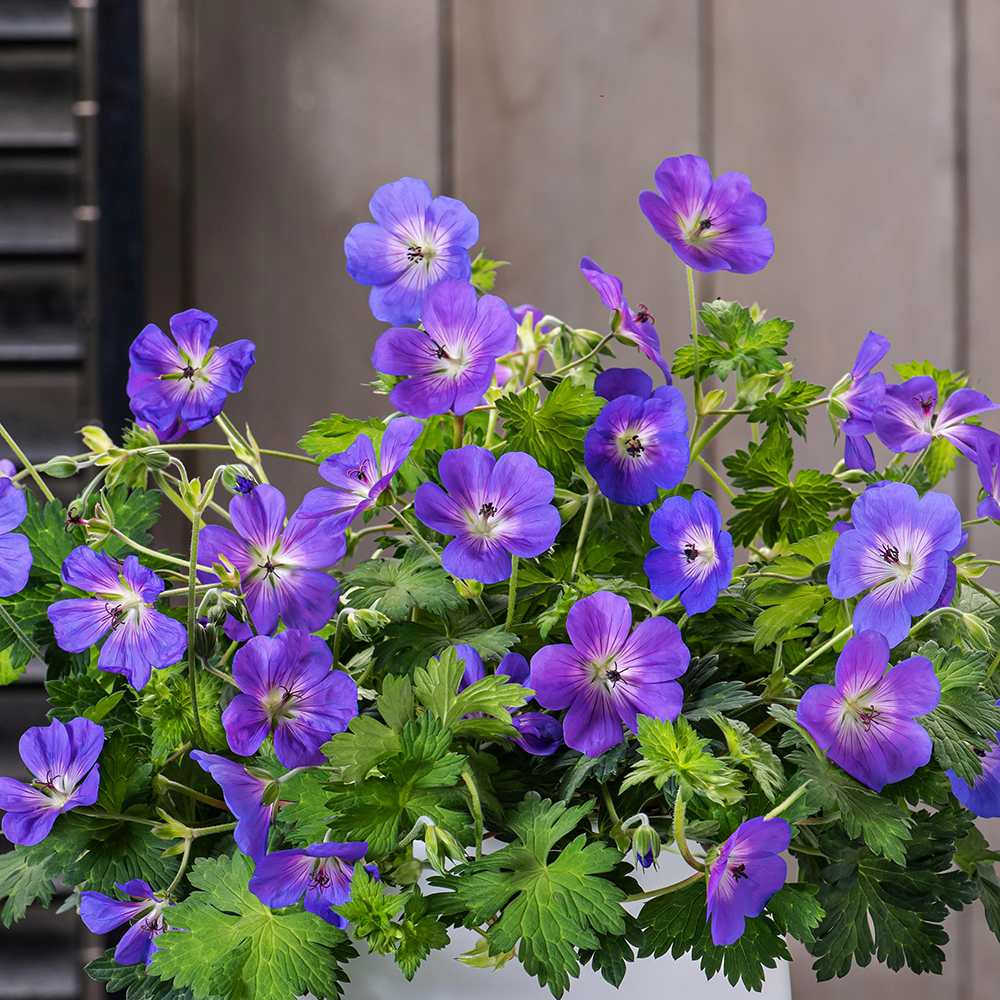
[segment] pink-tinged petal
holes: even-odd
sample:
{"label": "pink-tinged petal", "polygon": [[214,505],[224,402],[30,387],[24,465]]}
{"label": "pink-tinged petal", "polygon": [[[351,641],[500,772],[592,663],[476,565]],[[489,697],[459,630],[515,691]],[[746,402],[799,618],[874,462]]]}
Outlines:
{"label": "pink-tinged petal", "polygon": [[880,698],[887,694],[893,703],[893,711],[914,717],[925,715],[933,711],[939,704],[941,695],[941,686],[930,660],[922,656],[912,656],[891,668],[883,680]]}
{"label": "pink-tinged petal", "polygon": [[170,666],[178,662],[185,656],[187,649],[187,638],[185,626],[179,621],[155,610],[147,610],[142,616],[137,628],[137,636],[142,655],[153,666],[159,669]]}
{"label": "pink-tinged petal", "polygon": [[399,410],[417,417],[425,418],[449,412],[466,412],[477,403],[474,401],[463,409],[456,403],[457,384],[456,379],[450,375],[418,375],[398,383],[390,392],[390,401]]}
{"label": "pink-tinged petal", "polygon": [[426,333],[415,329],[402,327],[393,327],[382,333],[376,342],[371,358],[373,366],[377,371],[391,375],[401,376],[432,375],[440,369],[441,360],[437,357],[435,341]]}
{"label": "pink-tinged petal", "polygon": [[32,846],[39,843],[47,837],[60,813],[56,809],[49,808],[33,812],[8,812],[4,815],[2,823],[2,831],[5,837],[13,844],[25,846]]}
{"label": "pink-tinged petal", "polygon": [[463,511],[476,512],[485,500],[490,499],[489,493],[490,481],[498,459],[488,450],[475,445],[467,445],[461,448],[450,450],[444,453],[439,463],[439,474],[442,484],[454,501]]}
{"label": "pink-tinged petal", "polygon": [[605,271],[594,261],[588,257],[583,257],[580,262],[579,267],[583,276],[598,294],[601,301],[609,311],[622,311],[625,306],[625,300],[622,282],[618,277]]}
{"label": "pink-tinged petal", "polygon": [[149,900],[134,902],[119,900],[95,891],[85,891],[80,894],[79,915],[84,924],[93,934],[106,934],[149,909],[154,904]]}
{"label": "pink-tinged petal", "polygon": [[916,376],[899,385],[886,387],[879,403],[872,415],[873,426],[878,437],[887,447],[896,452],[912,452],[924,449],[932,441],[930,419],[937,401],[937,387],[934,379],[927,376]]}
{"label": "pink-tinged petal", "polygon": [[0,597],[6,597],[20,592],[27,585],[33,560],[28,540],[25,536],[17,534],[0,536]]}
{"label": "pink-tinged petal", "polygon": [[119,594],[122,589],[119,574],[121,567],[116,560],[105,554],[96,552],[86,546],[78,546],[64,560],[61,573],[64,584],[92,593],[107,594]]}
{"label": "pink-tinged petal", "polygon": [[[249,573],[256,564],[249,550],[247,542],[229,529],[218,525],[209,525],[200,530],[198,544],[198,564],[209,567],[220,561],[220,556],[224,556],[243,576]],[[205,582],[215,579],[214,575],[204,573],[200,575]]]}
{"label": "pink-tinged petal", "polygon": [[339,588],[337,582],[331,575],[315,570],[283,571],[275,592],[281,611],[281,617],[289,628],[313,631],[322,627],[334,616]]}
{"label": "pink-tinged petal", "polygon": [[218,322],[215,317],[197,308],[192,308],[171,316],[169,323],[171,332],[178,347],[189,359],[197,364],[203,359],[209,348],[211,340],[218,326]]}
{"label": "pink-tinged petal", "polygon": [[282,539],[279,558],[280,564],[315,570],[328,568],[340,560],[346,552],[346,539],[343,529],[336,520],[306,517],[297,510],[289,520]]}
{"label": "pink-tinged petal", "polygon": [[650,191],[642,191],[638,197],[638,203],[641,211],[657,234],[675,249],[687,246],[683,242],[683,233],[679,222],[678,213],[669,206],[662,196]]}
{"label": "pink-tinged petal", "polygon": [[602,661],[621,653],[629,637],[632,620],[631,610],[628,601],[619,595],[602,591],[577,601],[571,609],[566,619],[566,629],[575,648],[588,660]]}
{"label": "pink-tinged petal", "polygon": [[497,583],[509,579],[512,569],[511,554],[499,542],[472,535],[467,535],[453,539],[442,552],[442,564],[446,571],[461,579],[472,579],[484,584]]}
{"label": "pink-tinged petal", "polygon": [[340,531],[352,522],[358,514],[369,507],[371,503],[366,499],[359,499],[357,494],[338,489],[316,488],[306,494],[297,512],[301,517],[314,518],[328,518],[332,529]]}
{"label": "pink-tinged petal", "polygon": [[372,223],[361,223],[353,226],[345,239],[344,248],[347,261],[347,271],[351,278],[363,285],[384,285],[398,278],[405,267],[406,255],[399,252],[399,240],[380,225]]}
{"label": "pink-tinged petal", "polygon": [[223,757],[194,749],[189,756],[212,776],[221,789],[225,802],[237,819],[237,826],[233,837],[242,852],[256,861],[260,861],[267,853],[269,830],[275,807],[262,804],[263,795],[268,783],[248,773],[244,767]]}
{"label": "pink-tinged petal", "polygon": [[127,585],[147,603],[152,603],[157,599],[165,587],[163,580],[154,572],[140,563],[136,555],[128,555],[122,565],[121,574]]}
{"label": "pink-tinged petal", "polygon": [[320,475],[339,490],[355,494],[355,502],[367,494],[367,490],[378,475],[378,463],[371,438],[366,434],[359,434],[349,447],[341,452],[332,454],[324,460],[319,469]]}
{"label": "pink-tinged petal", "polygon": [[703,208],[704,215],[712,220],[712,230],[725,230],[736,227],[761,226],[766,222],[767,210],[764,199],[753,193],[750,180],[744,173],[729,172],[720,175],[714,180],[710,194]]}
{"label": "pink-tinged petal", "polygon": [[539,506],[535,506],[519,509],[516,513],[505,517],[495,537],[508,552],[523,558],[534,558],[546,551],[553,543],[561,527],[561,520],[558,510],[549,503]]}
{"label": "pink-tinged petal", "polygon": [[563,709],[572,704],[589,682],[590,670],[585,659],[571,644],[552,644],[541,648],[532,656],[527,686],[534,690],[536,699],[543,707],[551,709]]}
{"label": "pink-tinged petal", "polygon": [[81,652],[96,644],[110,628],[113,622],[113,616],[109,610],[109,602],[98,599],[68,599],[55,602],[49,607],[47,614],[54,630],[56,642],[60,649],[73,653]]}
{"label": "pink-tinged petal", "polygon": [[5,534],[13,530],[21,524],[26,516],[27,510],[26,495],[7,477],[0,479],[0,534]]}
{"label": "pink-tinged petal", "polygon": [[756,273],[764,268],[774,255],[774,240],[770,230],[763,226],[748,226],[730,230],[714,237],[709,247],[718,262],[717,268],[743,274]]}
{"label": "pink-tinged petal", "polygon": [[242,756],[251,756],[257,751],[270,732],[270,720],[258,701],[246,694],[237,694],[223,712],[222,719],[229,747],[233,752]]}
{"label": "pink-tinged petal", "polygon": [[622,722],[605,690],[599,685],[588,685],[571,704],[563,720],[563,732],[566,745],[592,757],[598,756],[623,741]]}
{"label": "pink-tinged petal", "polygon": [[994,433],[980,426],[971,424],[955,423],[949,427],[939,430],[940,435],[952,443],[969,461],[974,461],[979,449],[980,442],[985,436]]}
{"label": "pink-tinged petal", "polygon": [[888,567],[879,557],[870,537],[858,530],[849,530],[841,534],[835,543],[828,576],[828,583],[832,596],[838,599],[845,599],[856,595],[866,589],[883,583],[890,575]]}
{"label": "pink-tinged petal", "polygon": [[881,682],[889,661],[890,649],[887,640],[880,632],[869,630],[859,633],[847,641],[837,661],[835,677],[837,687],[844,698],[854,700],[869,691]]}
{"label": "pink-tinged petal", "polygon": [[674,721],[681,712],[684,697],[682,688],[677,682],[642,678],[635,680],[631,672],[614,686],[611,700],[619,719],[634,732],[637,731],[637,721],[639,714],[663,721]]}
{"label": "pink-tinged petal", "polygon": [[426,181],[411,177],[404,177],[381,186],[374,192],[369,202],[369,211],[376,222],[395,235],[408,239],[413,235],[414,227],[422,227],[427,210],[432,202],[432,192]]}
{"label": "pink-tinged petal", "polygon": [[701,211],[712,190],[712,179],[711,170],[706,160],[695,155],[688,154],[664,159],[654,171],[655,184],[672,211],[686,218],[697,216]]}
{"label": "pink-tinged petal", "polygon": [[424,483],[419,486],[415,494],[414,503],[414,512],[421,522],[434,530],[446,535],[457,535],[465,529],[466,522],[462,511],[454,500],[436,484]]}
{"label": "pink-tinged petal", "polygon": [[418,420],[408,417],[399,417],[390,421],[386,427],[380,446],[379,466],[382,476],[390,476],[396,472],[406,459],[423,429],[423,424]]}
{"label": "pink-tinged petal", "polygon": [[821,750],[828,751],[837,738],[841,715],[844,708],[844,700],[839,691],[831,685],[817,684],[807,689],[801,697],[797,711],[797,720],[811,735]]}
{"label": "pink-tinged petal", "polygon": [[272,578],[264,578],[243,583],[243,589],[246,606],[256,631],[263,635],[269,635],[275,631],[283,606],[282,596]]}
{"label": "pink-tinged petal", "polygon": [[235,531],[252,545],[267,552],[271,551],[281,536],[286,509],[285,498],[279,490],[267,484],[262,484],[255,487],[250,494],[234,496],[230,504],[230,513]]}
{"label": "pink-tinged petal", "polygon": [[259,862],[249,884],[249,890],[268,907],[279,908],[291,905],[299,900],[305,891],[312,875],[314,860],[302,850],[283,850],[270,853]]}

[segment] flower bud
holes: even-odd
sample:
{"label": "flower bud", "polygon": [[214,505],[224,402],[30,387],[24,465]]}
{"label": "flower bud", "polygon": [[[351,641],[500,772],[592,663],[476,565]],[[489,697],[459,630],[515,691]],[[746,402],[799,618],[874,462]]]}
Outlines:
{"label": "flower bud", "polygon": [[147,427],[142,427],[137,424],[130,424],[123,433],[122,438],[124,447],[129,450],[158,445],[160,443],[155,431]]}
{"label": "flower bud", "polygon": [[187,826],[158,807],[157,811],[163,821],[150,829],[152,834],[159,839],[168,840],[185,840],[192,839],[193,831]]}
{"label": "flower bud", "polygon": [[79,470],[78,464],[72,457],[64,455],[58,455],[48,460],[41,468],[46,475],[56,479],[69,478],[76,474]]}
{"label": "flower bud", "polygon": [[212,565],[212,570],[218,577],[222,586],[234,589],[238,589],[240,585],[240,576],[239,572],[228,559],[225,555],[220,554],[217,561]]}
{"label": "flower bud", "polygon": [[727,394],[725,390],[720,388],[712,390],[704,394],[702,404],[702,409],[705,414],[709,414],[722,407],[726,400]]}
{"label": "flower bud", "polygon": [[977,615],[966,611],[962,616],[963,626],[974,643],[981,648],[992,649],[994,642],[994,630],[984,619]]}
{"label": "flower bud", "polygon": [[136,457],[148,468],[154,470],[161,470],[167,468],[171,463],[170,455],[164,450],[158,448],[148,451],[142,452]]}
{"label": "flower bud", "polygon": [[461,597],[468,600],[474,600],[482,595],[484,585],[474,580],[465,580],[454,577],[452,579],[456,590]]}
{"label": "flower bud", "polygon": [[279,782],[273,780],[268,783],[263,792],[261,799],[262,805],[271,805],[278,801],[280,794],[280,786]]}
{"label": "flower bud", "polygon": [[641,822],[634,830],[632,836],[632,844],[635,854],[636,863],[643,868],[657,867],[657,862],[661,849],[661,840],[659,835],[649,823],[646,817],[642,816]]}
{"label": "flower bud", "polygon": [[370,641],[381,632],[391,621],[387,616],[372,607],[371,609],[350,609],[346,617],[346,624],[353,637],[366,642]]}
{"label": "flower bud", "polygon": [[208,658],[216,651],[217,645],[217,633],[214,626],[207,626],[200,623],[196,623],[195,628],[195,649],[197,654],[204,659]]}
{"label": "flower bud", "polygon": [[102,427],[95,425],[86,425],[79,430],[84,445],[91,454],[102,454],[114,447],[114,442]]}
{"label": "flower bud", "polygon": [[250,493],[257,484],[256,480],[252,471],[247,465],[240,463],[227,465],[223,470],[221,476],[221,481],[225,489],[233,495],[245,495]]}
{"label": "flower bud", "polygon": [[110,528],[113,524],[113,516],[110,510],[98,501],[95,505],[92,517],[88,519],[85,529],[87,543],[91,545],[98,544],[106,540],[110,533]]}
{"label": "flower bud", "polygon": [[446,830],[428,819],[424,825],[423,838],[428,860],[438,873],[445,874],[445,861],[449,859],[456,862],[465,860],[465,854],[455,838]]}

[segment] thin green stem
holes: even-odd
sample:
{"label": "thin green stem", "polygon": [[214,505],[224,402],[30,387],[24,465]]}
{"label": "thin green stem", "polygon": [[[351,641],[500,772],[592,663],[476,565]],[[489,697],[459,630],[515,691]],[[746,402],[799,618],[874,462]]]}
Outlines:
{"label": "thin green stem", "polygon": [[480,859],[482,855],[482,846],[484,827],[484,818],[480,794],[473,775],[469,767],[465,767],[461,773],[462,779],[469,793],[472,813],[475,825],[476,844],[475,849],[475,859]]}
{"label": "thin green stem", "polygon": [[614,826],[621,826],[621,820],[606,784],[600,782],[598,786],[603,803]]}
{"label": "thin green stem", "polygon": [[709,442],[716,436],[733,420],[733,414],[727,414],[714,421],[691,445],[691,460],[696,459],[701,453]]}
{"label": "thin green stem", "polygon": [[236,826],[236,822],[232,822],[213,826],[191,829],[192,840],[201,837],[234,830]]}
{"label": "thin green stem", "polygon": [[77,809],[75,814],[97,819],[130,822],[151,827],[156,827],[162,825],[157,821],[120,813],[109,812],[105,812]]}
{"label": "thin green stem", "polygon": [[206,663],[202,665],[206,671],[228,684],[234,687],[239,688],[238,684],[232,676],[217,668]]}
{"label": "thin green stem", "polygon": [[615,333],[609,333],[601,338],[601,340],[588,352],[575,360],[564,365],[549,374],[549,377],[555,377],[560,376],[586,362],[599,353],[614,337]]}
{"label": "thin green stem", "polygon": [[679,790],[675,801],[673,823],[673,829],[675,841],[678,851],[691,868],[704,873],[705,867],[704,863],[696,858],[691,851],[685,836],[685,822],[686,806],[682,791]]}
{"label": "thin green stem", "polygon": [[983,515],[982,517],[977,517],[963,521],[962,526],[965,527],[970,527],[976,525],[990,522],[992,519]]}
{"label": "thin green stem", "polygon": [[[188,588],[185,586],[165,590],[161,592],[158,599],[188,594]],[[212,583],[208,584],[199,584],[196,588],[197,593],[204,593],[210,590],[218,588],[219,583]]]}
{"label": "thin green stem", "polygon": [[0,423],[0,435],[22,465],[24,471],[28,473],[34,481],[46,500],[51,501],[55,499],[54,495],[48,487],[35,467],[2,423]]}
{"label": "thin green stem", "polygon": [[582,518],[581,525],[573,560],[571,567],[571,579],[575,578],[582,556],[585,541],[593,514],[593,509],[598,496],[598,488],[595,482],[591,482],[588,489],[588,495]]}
{"label": "thin green stem", "polygon": [[222,810],[228,811],[228,808],[224,801],[213,797],[199,791],[181,783],[172,780],[160,774],[156,779],[156,783],[164,787],[171,789],[187,796],[195,800]]}
{"label": "thin green stem", "polygon": [[424,548],[430,554],[440,563],[441,559],[440,555],[420,532],[406,517],[399,509],[389,504],[388,508],[396,518],[406,529]]}
{"label": "thin green stem", "polygon": [[174,878],[171,883],[165,891],[165,896],[170,897],[177,887],[186,872],[189,863],[192,844],[192,840],[188,837],[184,842],[184,847],[179,866]]}
{"label": "thin green stem", "polygon": [[807,790],[809,782],[807,780],[782,801],[773,808],[765,815],[764,819],[772,819],[780,815],[794,804]]}
{"label": "thin green stem", "polygon": [[[175,566],[182,567],[187,571],[193,563],[189,564],[186,560],[149,548],[126,535],[114,526],[109,524],[107,530],[136,551],[149,557]],[[204,572],[212,572],[211,568],[198,565],[195,569]],[[196,558],[197,552],[196,544],[192,558]]]}
{"label": "thin green stem", "polygon": [[917,470],[922,464],[926,457],[929,451],[929,448],[925,448],[919,455],[903,476],[900,482],[908,483]]}
{"label": "thin green stem", "polygon": [[200,746],[206,746],[200,716],[197,692],[197,657],[195,641],[197,609],[196,605],[197,587],[197,557],[199,530],[201,518],[199,511],[192,521],[188,568],[187,641],[188,645],[187,668],[194,734]]}
{"label": "thin green stem", "polygon": [[453,447],[457,449],[461,448],[464,440],[465,416],[461,414],[453,414],[452,418],[453,426]]}
{"label": "thin green stem", "polygon": [[705,460],[702,455],[698,454],[695,459],[717,484],[727,495],[730,499],[734,498],[736,494],[725,481],[712,465]]}
{"label": "thin green stem", "polygon": [[797,674],[838,643],[852,634],[854,630],[853,624],[847,626],[829,639],[816,649],[789,672],[787,676],[793,676]]}
{"label": "thin green stem", "polygon": [[393,534],[393,527],[390,523],[370,526],[358,531],[351,531],[349,536],[352,542],[356,542],[361,539],[369,535],[380,533],[389,534]]}
{"label": "thin green stem", "polygon": [[518,573],[519,561],[518,556],[512,554],[512,567],[508,587],[508,599],[505,623],[505,630],[509,632],[513,624],[515,614],[517,591]]}
{"label": "thin green stem", "polygon": [[340,668],[341,655],[345,625],[347,616],[350,612],[350,608],[343,608],[337,613],[333,646],[333,657],[332,668],[336,670]]}
{"label": "thin green stem", "polygon": [[39,648],[29,636],[23,631],[18,623],[4,606],[0,605],[0,617],[34,658],[39,660],[43,660],[42,654]]}
{"label": "thin green stem", "polygon": [[984,587],[975,580],[971,579],[967,579],[962,582],[971,587],[991,601],[995,605],[1000,609],[1000,599],[995,594],[985,587]]}
{"label": "thin green stem", "polygon": [[687,265],[686,272],[692,340],[695,358],[694,369],[694,391],[695,413],[700,416],[703,411],[703,399],[700,372],[700,360],[696,297],[694,275],[693,269]]}
{"label": "thin green stem", "polygon": [[641,902],[682,890],[696,883],[704,878],[704,872],[698,871],[679,882],[644,892],[627,896],[622,902],[626,903]]}

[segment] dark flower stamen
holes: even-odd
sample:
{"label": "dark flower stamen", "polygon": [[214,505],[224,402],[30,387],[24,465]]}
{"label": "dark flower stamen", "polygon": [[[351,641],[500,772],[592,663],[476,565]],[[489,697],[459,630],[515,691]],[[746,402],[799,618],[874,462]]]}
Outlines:
{"label": "dark flower stamen", "polygon": [[414,244],[409,246],[407,250],[407,258],[410,263],[415,263],[424,260],[424,255],[422,247]]}
{"label": "dark flower stamen", "polygon": [[858,719],[861,723],[865,731],[868,732],[876,721],[880,713],[878,709],[870,706],[858,712]]}
{"label": "dark flower stamen", "polygon": [[639,303],[637,307],[637,310],[634,315],[635,320],[641,324],[650,323],[655,322],[653,315],[645,304]]}
{"label": "dark flower stamen", "polygon": [[607,671],[607,679],[613,687],[621,680],[623,675],[617,667],[613,667]]}
{"label": "dark flower stamen", "polygon": [[311,876],[310,883],[313,887],[325,888],[331,884],[331,878],[323,869],[319,869]]}
{"label": "dark flower stamen", "polygon": [[259,568],[264,569],[266,577],[275,574],[276,568],[269,557],[263,564],[259,564]]}
{"label": "dark flower stamen", "polygon": [[698,222],[697,233],[699,235],[712,227],[712,218],[703,218]]}
{"label": "dark flower stamen", "polygon": [[450,360],[447,352],[444,347],[435,341],[432,340],[433,348],[433,353],[436,358],[444,360]]}
{"label": "dark flower stamen", "polygon": [[195,373],[195,369],[189,364],[187,364],[180,374],[183,379],[193,380]]}
{"label": "dark flower stamen", "polygon": [[900,561],[899,552],[897,547],[893,545],[885,544],[880,551],[880,555],[884,562],[891,564],[898,564]]}
{"label": "dark flower stamen", "polygon": [[635,458],[644,453],[644,447],[640,439],[636,433],[625,441],[625,450],[630,457]]}
{"label": "dark flower stamen", "polygon": [[121,606],[117,605],[112,606],[109,602],[105,602],[105,611],[111,621],[111,631],[114,631],[124,623],[126,615]]}
{"label": "dark flower stamen", "polygon": [[735,881],[738,881],[742,879],[750,879],[746,871],[746,865],[743,863],[739,863],[731,869],[732,874]]}
{"label": "dark flower stamen", "polygon": [[480,516],[488,519],[496,514],[496,507],[490,502],[486,502],[480,507],[479,512]]}
{"label": "dark flower stamen", "polygon": [[683,552],[685,558],[688,563],[692,563],[698,556],[698,550],[692,542],[689,542],[684,545]]}

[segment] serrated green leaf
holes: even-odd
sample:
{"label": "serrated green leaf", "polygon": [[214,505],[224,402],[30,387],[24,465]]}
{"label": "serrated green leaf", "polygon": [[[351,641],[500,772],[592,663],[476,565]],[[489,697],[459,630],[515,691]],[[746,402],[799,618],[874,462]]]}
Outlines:
{"label": "serrated green leaf", "polygon": [[[125,535],[138,543],[149,546],[153,541],[152,528],[158,521],[162,496],[159,492],[128,488],[122,483],[113,488],[103,490],[101,503],[115,527]],[[99,548],[116,559],[122,559],[135,552],[130,546],[114,535],[108,535]]]}
{"label": "serrated green leaf", "polygon": [[800,585],[787,588],[780,601],[762,612],[756,619],[754,625],[757,633],[754,642],[754,652],[785,638],[800,626],[814,617],[827,600],[827,592],[820,586]]}
{"label": "serrated green leaf", "polygon": [[719,715],[714,715],[713,720],[722,732],[726,742],[729,756],[735,763],[746,768],[769,800],[773,802],[784,785],[785,777],[781,761],[768,744],[753,734],[748,726],[739,720],[727,719]]}
{"label": "serrated green leaf", "polygon": [[418,608],[433,615],[443,615],[462,606],[465,602],[456,591],[451,579],[440,566],[440,562],[421,550],[410,548],[401,559],[387,558],[365,561],[345,576],[345,588],[356,588],[349,595],[350,607],[375,608],[395,622],[406,621],[414,609]]}
{"label": "serrated green leaf", "polygon": [[788,883],[767,902],[767,911],[782,932],[790,935],[798,941],[808,944],[815,940],[815,932],[825,916],[825,912],[818,898],[818,887],[801,883]]}
{"label": "serrated green leaf", "polygon": [[32,574],[50,580],[60,581],[62,563],[74,548],[85,543],[83,533],[79,527],[66,525],[66,508],[57,499],[41,505],[32,492],[27,492],[27,515],[18,530],[28,538],[33,557]]}
{"label": "serrated green leaf", "polygon": [[309,992],[319,1000],[339,998],[346,977],[341,967],[355,952],[342,932],[311,914],[291,909],[273,910],[263,904],[246,888],[254,866],[238,852],[231,857],[205,858],[196,861],[187,878],[195,889],[187,898],[164,913],[169,929],[159,937],[150,970],[161,978],[172,980],[177,987],[190,989],[196,1000],[212,1000],[217,997],[262,1000],[285,1000]]}
{"label": "serrated green leaf", "polygon": [[188,989],[175,989],[169,982],[162,980],[150,973],[143,963],[123,966],[115,961],[113,948],[84,967],[84,971],[95,981],[104,983],[109,993],[123,995],[124,1000],[193,1000],[193,994]]}
{"label": "serrated green leaf", "polygon": [[669,780],[674,779],[685,792],[704,796],[710,800],[722,804],[733,804],[743,796],[742,777],[733,768],[709,752],[709,741],[700,737],[683,716],[672,723],[639,715],[638,720],[638,741],[641,758],[633,767],[621,785],[622,791],[645,781],[652,781],[656,788],[661,788]]}
{"label": "serrated green leaf", "polygon": [[779,390],[769,392],[755,404],[747,418],[749,422],[788,427],[801,436],[805,436],[810,404],[821,397],[825,391],[822,386],[802,381],[786,379]]}
{"label": "serrated green leaf", "polygon": [[58,870],[51,850],[44,843],[28,847],[18,846],[0,855],[0,898],[3,902],[0,919],[6,928],[24,917],[28,907],[35,903],[47,906],[50,902],[54,891],[53,882]]}
{"label": "serrated green leaf", "polygon": [[502,267],[510,265],[508,261],[489,259],[480,251],[472,262],[470,282],[480,294],[487,294],[493,291],[496,283],[497,273]]}
{"label": "serrated green leaf", "polygon": [[567,478],[582,459],[582,446],[585,433],[605,403],[591,389],[570,379],[563,379],[543,401],[532,388],[503,396],[496,401],[496,408],[503,421],[506,434],[506,451],[527,451],[545,468],[559,478]]}
{"label": "serrated green leaf", "polygon": [[378,419],[358,419],[335,413],[312,424],[307,432],[298,442],[298,448],[315,459],[321,460],[345,450],[362,434],[366,434],[377,449],[385,429],[384,423]]}

